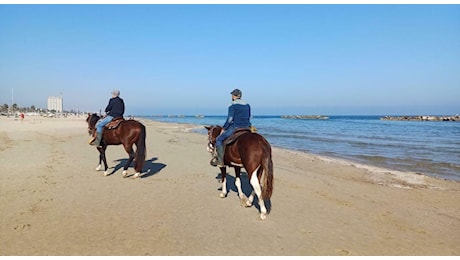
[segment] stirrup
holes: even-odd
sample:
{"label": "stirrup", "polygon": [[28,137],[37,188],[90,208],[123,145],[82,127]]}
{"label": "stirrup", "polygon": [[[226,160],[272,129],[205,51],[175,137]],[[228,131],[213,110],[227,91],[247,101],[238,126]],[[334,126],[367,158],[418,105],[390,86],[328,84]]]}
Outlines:
{"label": "stirrup", "polygon": [[218,166],[218,159],[215,157],[211,159],[210,164],[210,165],[215,167]]}
{"label": "stirrup", "polygon": [[210,162],[211,166],[218,167],[225,167],[225,165],[224,164],[219,162],[218,157],[213,157],[215,158],[212,158]]}

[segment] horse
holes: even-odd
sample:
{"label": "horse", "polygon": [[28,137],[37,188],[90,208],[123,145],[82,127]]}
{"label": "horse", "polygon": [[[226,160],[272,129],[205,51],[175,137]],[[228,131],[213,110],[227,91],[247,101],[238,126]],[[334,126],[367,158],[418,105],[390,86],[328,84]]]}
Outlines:
{"label": "horse", "polygon": [[[104,176],[109,176],[105,152],[108,145],[118,145],[122,144],[129,157],[123,169],[123,177],[127,177],[127,169],[135,158],[135,163],[134,168],[136,172],[133,177],[136,178],[140,177],[145,162],[146,150],[145,139],[146,141],[146,133],[145,126],[138,121],[130,119],[126,120],[123,119],[115,129],[108,129],[106,124],[103,131],[103,135],[101,143],[101,147],[96,147],[100,154],[99,155],[99,163],[96,169],[98,172],[102,167],[101,162],[103,162],[105,168]],[[88,124],[88,132],[90,135],[94,135],[96,131],[96,124],[100,118],[96,113],[91,114],[89,113],[86,120]],[[133,150],[133,144],[136,144],[136,151]]]}
{"label": "horse", "polygon": [[[265,205],[265,201],[270,199],[273,191],[273,165],[271,151],[271,147],[267,140],[262,136],[249,130],[243,132],[237,129],[234,134],[227,139],[225,145],[223,162],[224,166],[220,168],[222,179],[222,189],[220,195],[221,199],[227,197],[226,176],[226,166],[233,167],[235,171],[235,185],[237,188],[241,204],[246,207],[251,207],[254,199],[254,193],[257,195],[260,208],[260,219],[265,220],[267,212]],[[216,153],[215,142],[222,130],[222,126],[204,126],[208,131],[208,142],[207,149],[209,153]],[[248,199],[242,191],[241,186],[240,174],[242,166],[246,169],[250,183],[253,189],[251,194]],[[238,137],[234,137],[238,132]]]}

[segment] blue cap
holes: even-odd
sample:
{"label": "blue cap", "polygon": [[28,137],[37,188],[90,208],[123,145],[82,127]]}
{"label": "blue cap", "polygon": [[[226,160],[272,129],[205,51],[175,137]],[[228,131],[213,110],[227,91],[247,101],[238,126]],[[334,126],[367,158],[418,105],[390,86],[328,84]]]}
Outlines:
{"label": "blue cap", "polygon": [[241,97],[242,95],[242,94],[241,90],[237,89],[234,89],[230,94],[232,95]]}

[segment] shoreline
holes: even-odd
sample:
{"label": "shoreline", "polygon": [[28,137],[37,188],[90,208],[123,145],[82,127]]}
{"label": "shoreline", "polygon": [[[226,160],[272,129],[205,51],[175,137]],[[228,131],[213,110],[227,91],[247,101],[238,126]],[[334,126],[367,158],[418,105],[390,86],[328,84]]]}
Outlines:
{"label": "shoreline", "polygon": [[[303,151],[292,149],[275,146],[272,146],[272,149],[314,160],[319,160],[328,163],[337,164],[345,166],[350,166],[366,170],[371,174],[379,175],[388,174],[398,178],[401,174],[401,181],[405,180],[419,182],[418,179],[427,178],[436,180],[460,183],[460,181],[442,178],[440,177],[432,176],[421,173],[409,171],[401,171],[362,163],[348,159],[344,159],[339,157],[333,157],[315,154]],[[195,129],[200,129],[205,126],[203,125],[184,123],[164,122],[142,117],[136,117],[135,119],[145,123],[150,121],[155,123],[169,125],[173,128],[178,128],[185,132],[202,136],[206,136],[200,133],[194,132]],[[59,118],[36,116],[29,116],[29,120],[34,124],[39,124],[43,121],[51,120],[64,120],[69,121],[86,119],[86,116],[75,116]],[[17,121],[22,123],[20,119],[16,118],[7,118],[7,121]],[[407,176],[413,176],[412,178]]]}
{"label": "shoreline", "polygon": [[[401,181],[406,181],[409,183],[413,182],[418,183],[419,179],[426,178],[432,178],[437,180],[457,182],[460,183],[460,180],[453,179],[449,179],[438,176],[434,176],[424,173],[417,172],[413,171],[404,171],[393,169],[377,166],[372,165],[360,162],[350,159],[346,159],[339,157],[335,157],[315,154],[304,151],[281,147],[275,146],[272,145],[272,148],[281,150],[298,155],[303,155],[308,158],[313,157],[317,159],[325,162],[334,163],[351,166],[363,169],[368,170],[370,174],[380,175],[385,174],[391,175],[394,178],[401,178]],[[143,120],[148,120],[153,121],[159,123],[172,124],[176,124],[186,126],[186,131],[196,134],[202,134],[192,131],[196,129],[201,129],[204,125],[193,124],[187,123],[182,123],[168,122],[158,121],[154,119],[142,117],[137,117]]]}
{"label": "shoreline", "polygon": [[[209,166],[210,155],[206,150],[206,139],[202,134],[191,132],[191,125],[160,122],[149,119],[139,119],[147,128],[147,154],[144,172],[150,167],[151,173],[139,179],[121,178],[122,164],[128,157],[122,146],[110,146],[107,150],[107,158],[112,174],[106,177],[96,170],[98,155],[96,149],[87,144],[86,117],[39,119],[25,118],[24,122],[4,120],[0,117],[0,163],[2,167],[0,197],[0,255],[182,255],[206,256],[236,255],[459,255],[460,223],[460,183],[417,175],[395,176],[387,172],[375,174],[358,166],[341,164],[334,160],[328,161],[306,153],[273,147],[274,177],[274,192],[270,202],[270,212],[265,221],[259,220],[258,205],[248,208],[241,207],[235,192],[233,169],[227,169],[229,193],[226,199],[219,198],[219,169]],[[251,190],[247,174],[242,174],[243,191],[248,194]]]}

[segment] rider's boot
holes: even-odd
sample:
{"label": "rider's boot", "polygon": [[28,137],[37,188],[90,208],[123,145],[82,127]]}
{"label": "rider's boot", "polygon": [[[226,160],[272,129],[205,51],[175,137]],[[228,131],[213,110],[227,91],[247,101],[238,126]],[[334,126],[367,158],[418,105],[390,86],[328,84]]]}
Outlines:
{"label": "rider's boot", "polygon": [[223,167],[223,161],[224,147],[222,146],[217,146],[216,149],[217,152],[212,159],[210,163],[212,166],[216,166]]}
{"label": "rider's boot", "polygon": [[98,147],[102,146],[100,145],[102,138],[102,133],[99,133],[98,131],[95,141],[90,144],[92,145],[94,145]]}
{"label": "rider's boot", "polygon": [[96,136],[94,135],[93,134],[88,142],[90,145],[93,145],[96,139]]}

